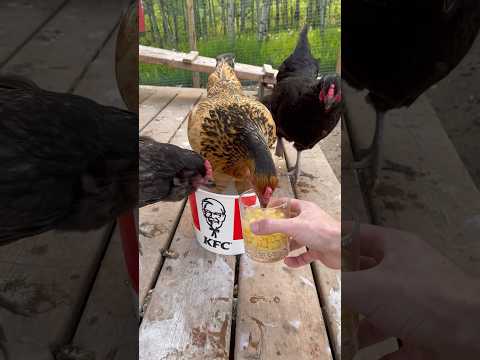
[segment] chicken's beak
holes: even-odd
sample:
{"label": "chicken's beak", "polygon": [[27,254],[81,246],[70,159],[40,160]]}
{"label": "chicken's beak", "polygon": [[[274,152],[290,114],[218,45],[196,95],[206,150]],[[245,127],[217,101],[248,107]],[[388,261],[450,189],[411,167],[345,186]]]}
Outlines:
{"label": "chicken's beak", "polygon": [[216,186],[215,182],[211,179],[208,179],[205,184],[204,186],[208,188],[212,188]]}

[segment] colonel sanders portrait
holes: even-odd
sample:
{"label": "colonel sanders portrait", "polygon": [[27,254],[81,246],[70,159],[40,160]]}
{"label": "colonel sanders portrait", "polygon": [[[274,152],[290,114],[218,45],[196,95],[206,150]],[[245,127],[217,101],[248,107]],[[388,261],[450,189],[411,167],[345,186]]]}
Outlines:
{"label": "colonel sanders portrait", "polygon": [[202,200],[202,211],[207,223],[208,223],[209,227],[212,232],[212,237],[217,238],[217,235],[224,222],[226,218],[226,211],[222,203],[214,199],[210,198],[206,198]]}

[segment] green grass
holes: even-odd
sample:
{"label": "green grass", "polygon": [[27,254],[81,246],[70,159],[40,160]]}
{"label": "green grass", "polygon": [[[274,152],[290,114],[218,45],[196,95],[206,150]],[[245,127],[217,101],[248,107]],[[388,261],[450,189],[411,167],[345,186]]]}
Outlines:
{"label": "green grass", "polygon": [[[236,37],[234,45],[230,43],[227,39],[222,37],[208,40],[200,39],[197,44],[200,55],[210,57],[215,57],[220,53],[233,52],[236,57],[236,62],[257,65],[269,64],[276,68],[288,57],[295,47],[298,37],[298,31],[285,31],[280,33],[270,34],[266,42],[259,42],[254,35],[241,35]],[[309,33],[309,39],[313,55],[320,63],[320,68],[323,73],[335,72],[337,53],[340,46],[340,28],[327,28],[322,36],[319,30],[314,30]],[[173,69],[163,65],[139,64],[140,84],[149,85],[180,86],[191,86],[191,71]],[[189,51],[188,43],[179,45],[178,51]],[[207,74],[201,74],[203,85],[206,81]]]}

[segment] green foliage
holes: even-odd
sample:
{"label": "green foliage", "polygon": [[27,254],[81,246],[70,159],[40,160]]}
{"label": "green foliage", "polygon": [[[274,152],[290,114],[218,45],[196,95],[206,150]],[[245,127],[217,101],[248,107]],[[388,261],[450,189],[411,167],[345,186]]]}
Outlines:
{"label": "green foliage", "polygon": [[[278,28],[276,24],[276,0],[271,0],[270,17],[270,26],[265,40],[260,41],[257,33],[258,29],[258,23],[255,12],[256,8],[251,0],[245,0],[245,32],[238,31],[242,22],[240,18],[240,0],[236,0],[236,33],[233,41],[228,39],[224,34],[226,24],[222,23],[221,3],[226,3],[227,0],[196,0],[197,49],[202,56],[215,57],[220,53],[233,52],[236,57],[236,62],[257,65],[270,64],[276,69],[285,58],[289,56],[295,47],[299,31],[304,23],[309,19],[308,23],[313,26],[309,33],[309,40],[313,54],[320,63],[321,71],[326,73],[335,71],[337,55],[340,44],[340,0],[305,0],[299,0],[300,10],[298,21],[295,21],[295,10],[296,0],[279,0],[279,17]],[[190,51],[185,23],[184,9],[180,9],[185,0],[151,0],[154,7],[159,33],[154,35],[152,31],[148,31],[140,36],[141,44],[186,52]],[[146,64],[140,64],[140,83],[147,84],[178,86],[191,86],[192,79],[191,72],[169,68],[165,66]],[[328,6],[325,10],[325,21],[320,25],[318,19],[312,17],[314,9],[310,13],[307,9],[309,1],[312,7],[322,1]],[[167,9],[172,16],[160,17],[160,5]],[[289,18],[284,18],[283,7],[288,4]],[[146,12],[146,29],[152,29]],[[174,30],[173,14],[176,14],[177,31]],[[201,74],[202,82],[205,86],[207,74]],[[209,6],[215,10],[215,24]],[[256,16],[253,22],[251,15]],[[179,37],[174,37],[177,32]]]}

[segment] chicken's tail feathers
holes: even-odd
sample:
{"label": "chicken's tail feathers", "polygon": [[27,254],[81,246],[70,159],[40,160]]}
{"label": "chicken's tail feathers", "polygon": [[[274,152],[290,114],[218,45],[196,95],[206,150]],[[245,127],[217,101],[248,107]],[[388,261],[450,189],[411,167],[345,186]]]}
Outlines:
{"label": "chicken's tail feathers", "polygon": [[0,88],[9,89],[21,89],[36,90],[40,90],[37,84],[30,80],[25,77],[13,74],[0,74]]}
{"label": "chicken's tail feathers", "polygon": [[310,52],[310,49],[308,39],[308,35],[309,25],[305,24],[302,29],[299,35],[299,37],[294,53],[299,53],[303,54],[306,51]]}
{"label": "chicken's tail feathers", "polygon": [[232,53],[223,53],[225,54],[221,54],[216,57],[216,66],[217,66],[222,63],[226,63],[233,69],[235,65],[235,55]]}

